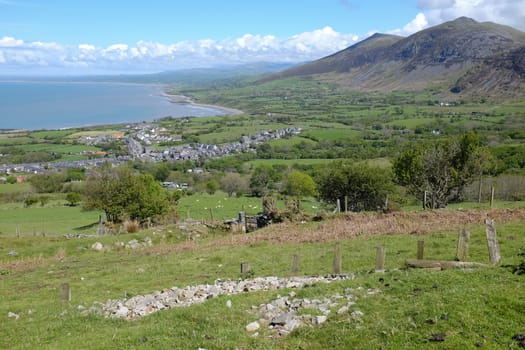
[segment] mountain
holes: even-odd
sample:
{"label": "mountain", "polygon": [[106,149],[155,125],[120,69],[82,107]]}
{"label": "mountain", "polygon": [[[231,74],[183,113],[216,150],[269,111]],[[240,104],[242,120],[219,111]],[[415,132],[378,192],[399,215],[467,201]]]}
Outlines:
{"label": "mountain", "polygon": [[43,76],[31,77],[21,76],[3,77],[3,80],[35,81],[76,82],[117,82],[132,83],[155,84],[174,84],[195,85],[226,84],[244,79],[254,78],[265,74],[269,74],[292,67],[298,63],[260,62],[256,62],[237,65],[228,65],[205,68],[199,68],[185,69],[146,74],[112,75],[65,76]]}
{"label": "mountain", "polygon": [[382,34],[376,34],[350,47],[324,58],[271,75],[266,79],[276,79],[303,76],[309,76],[322,81],[335,82],[349,89],[366,91],[413,90],[433,86],[439,86],[449,93],[474,94],[485,93],[503,93],[522,94],[525,81],[525,33],[510,27],[488,22],[481,23],[466,17],[462,17],[424,30],[407,37]]}

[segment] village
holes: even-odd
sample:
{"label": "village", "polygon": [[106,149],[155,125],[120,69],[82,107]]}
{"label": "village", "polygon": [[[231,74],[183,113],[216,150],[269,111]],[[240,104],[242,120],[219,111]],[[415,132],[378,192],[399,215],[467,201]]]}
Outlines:
{"label": "village", "polygon": [[270,140],[284,138],[301,133],[302,129],[298,127],[292,127],[276,130],[270,130],[260,131],[250,136],[244,135],[236,142],[221,144],[187,143],[166,148],[159,150],[158,144],[168,142],[179,142],[183,140],[178,136],[173,136],[166,133],[166,129],[157,126],[151,123],[127,124],[121,132],[108,135],[101,135],[93,137],[82,136],[77,142],[84,144],[94,146],[110,142],[127,142],[128,155],[116,157],[104,152],[90,152],[96,156],[90,159],[80,160],[17,164],[0,164],[0,172],[8,175],[15,173],[40,174],[53,170],[72,168],[91,168],[99,166],[104,163],[109,163],[115,166],[133,160],[140,160],[156,162],[175,161],[183,161],[187,160],[196,161],[227,156],[232,154],[244,152],[254,152],[257,146]]}

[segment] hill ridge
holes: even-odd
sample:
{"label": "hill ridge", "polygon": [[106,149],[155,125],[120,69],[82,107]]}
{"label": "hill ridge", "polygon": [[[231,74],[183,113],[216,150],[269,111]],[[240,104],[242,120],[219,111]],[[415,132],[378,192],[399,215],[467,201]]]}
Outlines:
{"label": "hill ridge", "polygon": [[367,90],[418,89],[435,85],[443,85],[449,93],[461,93],[520,94],[525,80],[525,61],[522,54],[525,49],[525,33],[511,27],[489,22],[479,22],[467,17],[460,18],[431,27],[405,37],[389,34],[377,33],[345,49],[317,60],[270,75],[264,80],[271,80],[294,77],[311,76],[324,81],[335,82],[349,89]]}

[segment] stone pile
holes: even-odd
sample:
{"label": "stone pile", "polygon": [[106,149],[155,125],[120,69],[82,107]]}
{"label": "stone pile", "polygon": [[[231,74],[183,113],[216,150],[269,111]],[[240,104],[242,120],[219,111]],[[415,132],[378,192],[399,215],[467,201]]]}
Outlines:
{"label": "stone pile", "polygon": [[[223,295],[232,295],[245,292],[258,291],[267,291],[288,288],[301,288],[308,285],[312,285],[322,283],[328,283],[342,280],[353,279],[353,275],[333,275],[331,276],[297,277],[280,278],[278,277],[262,277],[240,280],[216,280],[213,285],[207,284],[182,287],[184,288],[174,287],[158,291],[148,295],[139,295],[128,299],[114,300],[109,299],[105,304],[99,303],[84,312],[88,314],[93,312],[107,317],[121,318],[130,320],[145,316],[158,311],[175,307],[185,307],[204,302],[209,299]],[[302,303],[306,303],[303,299]]]}
{"label": "stone pile", "polygon": [[261,325],[270,329],[274,335],[281,336],[285,336],[295,329],[302,326],[316,326],[326,322],[329,314],[334,310],[338,314],[347,314],[356,320],[364,315],[360,310],[349,311],[354,304],[358,297],[352,293],[354,289],[346,288],[345,295],[335,294],[329,298],[315,299],[309,299],[305,298],[301,299],[295,298],[296,294],[292,291],[288,296],[280,297],[267,304],[262,304],[258,307],[252,307],[259,319],[250,323],[245,327],[246,331],[252,333],[253,336],[257,336]]}
{"label": "stone pile", "polygon": [[[152,247],[153,243],[150,237],[146,237],[141,241],[134,239],[126,243],[119,241],[114,244],[113,248],[118,249],[133,249],[131,250],[138,249],[144,247]],[[92,250],[99,251],[111,250],[111,247],[106,247],[100,242],[95,242],[90,247]]]}

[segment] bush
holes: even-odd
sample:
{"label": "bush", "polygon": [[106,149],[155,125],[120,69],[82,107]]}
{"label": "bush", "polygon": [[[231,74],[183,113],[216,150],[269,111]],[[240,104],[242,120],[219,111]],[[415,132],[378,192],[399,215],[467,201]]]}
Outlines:
{"label": "bush", "polygon": [[26,198],[24,201],[24,207],[29,207],[35,204],[40,200],[36,197],[31,196],[31,197]]}
{"label": "bush", "polygon": [[125,229],[127,233],[134,233],[138,232],[140,228],[140,224],[136,221],[135,220],[131,221],[130,220],[126,220],[123,224],[124,228]]}

